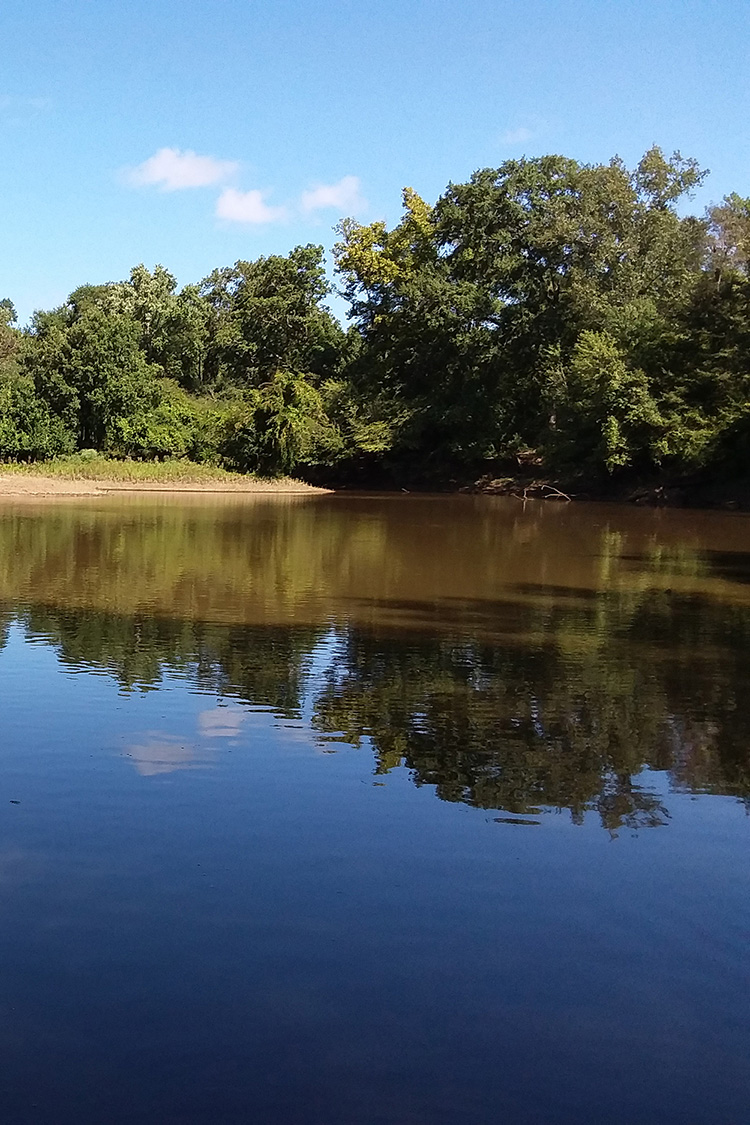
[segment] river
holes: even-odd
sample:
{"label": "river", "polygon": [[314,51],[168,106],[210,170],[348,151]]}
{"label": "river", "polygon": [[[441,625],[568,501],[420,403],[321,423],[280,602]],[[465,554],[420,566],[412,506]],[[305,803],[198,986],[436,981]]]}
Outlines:
{"label": "river", "polygon": [[750,517],[737,513],[649,510],[465,496],[340,496],[141,496],[33,503],[5,501],[0,509],[0,689],[3,699],[0,786],[0,1115],[4,1123],[250,1123],[257,1125],[487,1125],[496,1123],[737,1123],[746,1120],[750,1045],[750,679]]}

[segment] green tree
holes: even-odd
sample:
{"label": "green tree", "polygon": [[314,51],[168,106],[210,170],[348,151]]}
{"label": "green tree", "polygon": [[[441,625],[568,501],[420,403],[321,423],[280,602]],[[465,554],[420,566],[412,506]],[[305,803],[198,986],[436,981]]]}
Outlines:
{"label": "green tree", "polygon": [[721,204],[710,207],[707,214],[710,236],[710,266],[716,270],[718,277],[733,270],[746,275],[750,272],[750,198],[743,198],[735,192],[724,197]]}
{"label": "green tree", "polygon": [[210,337],[208,368],[204,382],[239,387],[259,387],[280,370],[306,373],[319,378],[334,371],[338,365],[343,344],[343,332],[322,303],[330,290],[325,275],[322,246],[298,246],[286,257],[276,255],[250,262],[238,261],[234,266],[214,271],[202,284],[200,292],[210,308],[208,330]]}
{"label": "green tree", "polygon": [[585,331],[580,335],[568,365],[558,364],[547,381],[554,422],[549,441],[553,459],[599,474],[652,463],[664,426],[658,410],[650,394],[647,378],[641,370],[631,370],[615,341],[608,334]]}
{"label": "green tree", "polygon": [[18,350],[21,336],[15,326],[17,318],[15,307],[10,299],[5,298],[0,301],[0,370],[8,367]]}
{"label": "green tree", "polygon": [[33,377],[37,393],[49,407],[75,435],[78,448],[116,449],[119,422],[147,411],[156,405],[160,397],[157,370],[147,362],[140,348],[138,324],[125,314],[107,313],[95,306],[89,306],[67,328],[54,321],[40,321],[33,347],[26,356],[26,369]]}
{"label": "green tree", "polygon": [[410,416],[399,437],[404,450],[415,447],[427,461],[468,466],[523,444],[543,444],[550,429],[549,355],[554,351],[567,366],[583,332],[606,332],[649,382],[664,372],[665,328],[689,299],[705,253],[705,224],[677,216],[676,202],[700,182],[703,172],[677,152],[670,160],[654,147],[631,173],[618,158],[605,165],[586,165],[558,156],[506,162],[500,168],[480,170],[466,184],[451,184],[432,210],[412,192],[404,193],[405,217],[391,232],[380,222],[365,228],[348,219],[338,228],[342,238],[333,251],[364,343],[351,377],[372,389],[385,386],[402,402]]}
{"label": "green tree", "polygon": [[10,461],[31,461],[47,459],[74,450],[74,438],[62,419],[53,412],[37,393],[32,378],[14,372],[0,373],[0,459]]}
{"label": "green tree", "polygon": [[320,446],[338,445],[338,435],[326,416],[320,392],[303,376],[279,371],[261,388],[251,388],[230,427],[223,449],[232,464],[244,471],[251,470],[270,477],[291,473],[300,463],[316,461]]}

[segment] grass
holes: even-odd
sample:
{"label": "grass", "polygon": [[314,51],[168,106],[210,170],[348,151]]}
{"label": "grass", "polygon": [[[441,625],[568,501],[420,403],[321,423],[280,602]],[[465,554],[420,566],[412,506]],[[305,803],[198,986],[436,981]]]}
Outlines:
{"label": "grass", "polygon": [[31,463],[0,463],[0,473],[8,473],[52,477],[69,480],[85,480],[127,482],[196,484],[214,482],[239,482],[254,479],[248,475],[233,472],[214,466],[196,463],[181,459],[147,462],[116,459],[97,454],[75,454],[47,461]]}

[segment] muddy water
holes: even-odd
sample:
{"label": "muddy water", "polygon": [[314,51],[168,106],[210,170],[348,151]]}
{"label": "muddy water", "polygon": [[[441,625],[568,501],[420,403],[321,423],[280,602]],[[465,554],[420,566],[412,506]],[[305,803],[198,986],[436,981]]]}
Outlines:
{"label": "muddy water", "polygon": [[419,1125],[496,1122],[744,1121],[747,1089],[750,794],[750,522],[745,515],[631,509],[467,497],[308,496],[142,497],[5,505],[0,510],[0,689],[3,699],[0,786],[0,1097],[7,1122],[226,1122]]}

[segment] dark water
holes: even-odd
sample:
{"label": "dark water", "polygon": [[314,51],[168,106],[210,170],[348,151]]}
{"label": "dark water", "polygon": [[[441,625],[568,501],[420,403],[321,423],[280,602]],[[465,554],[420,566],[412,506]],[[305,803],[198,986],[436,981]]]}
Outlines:
{"label": "dark water", "polygon": [[0,1121],[4,1123],[282,1123],[289,1125],[446,1125],[497,1123],[741,1123],[750,1120],[750,864],[750,520],[742,515],[646,511],[486,499],[409,497],[125,499],[0,508],[1,745],[0,810]]}

